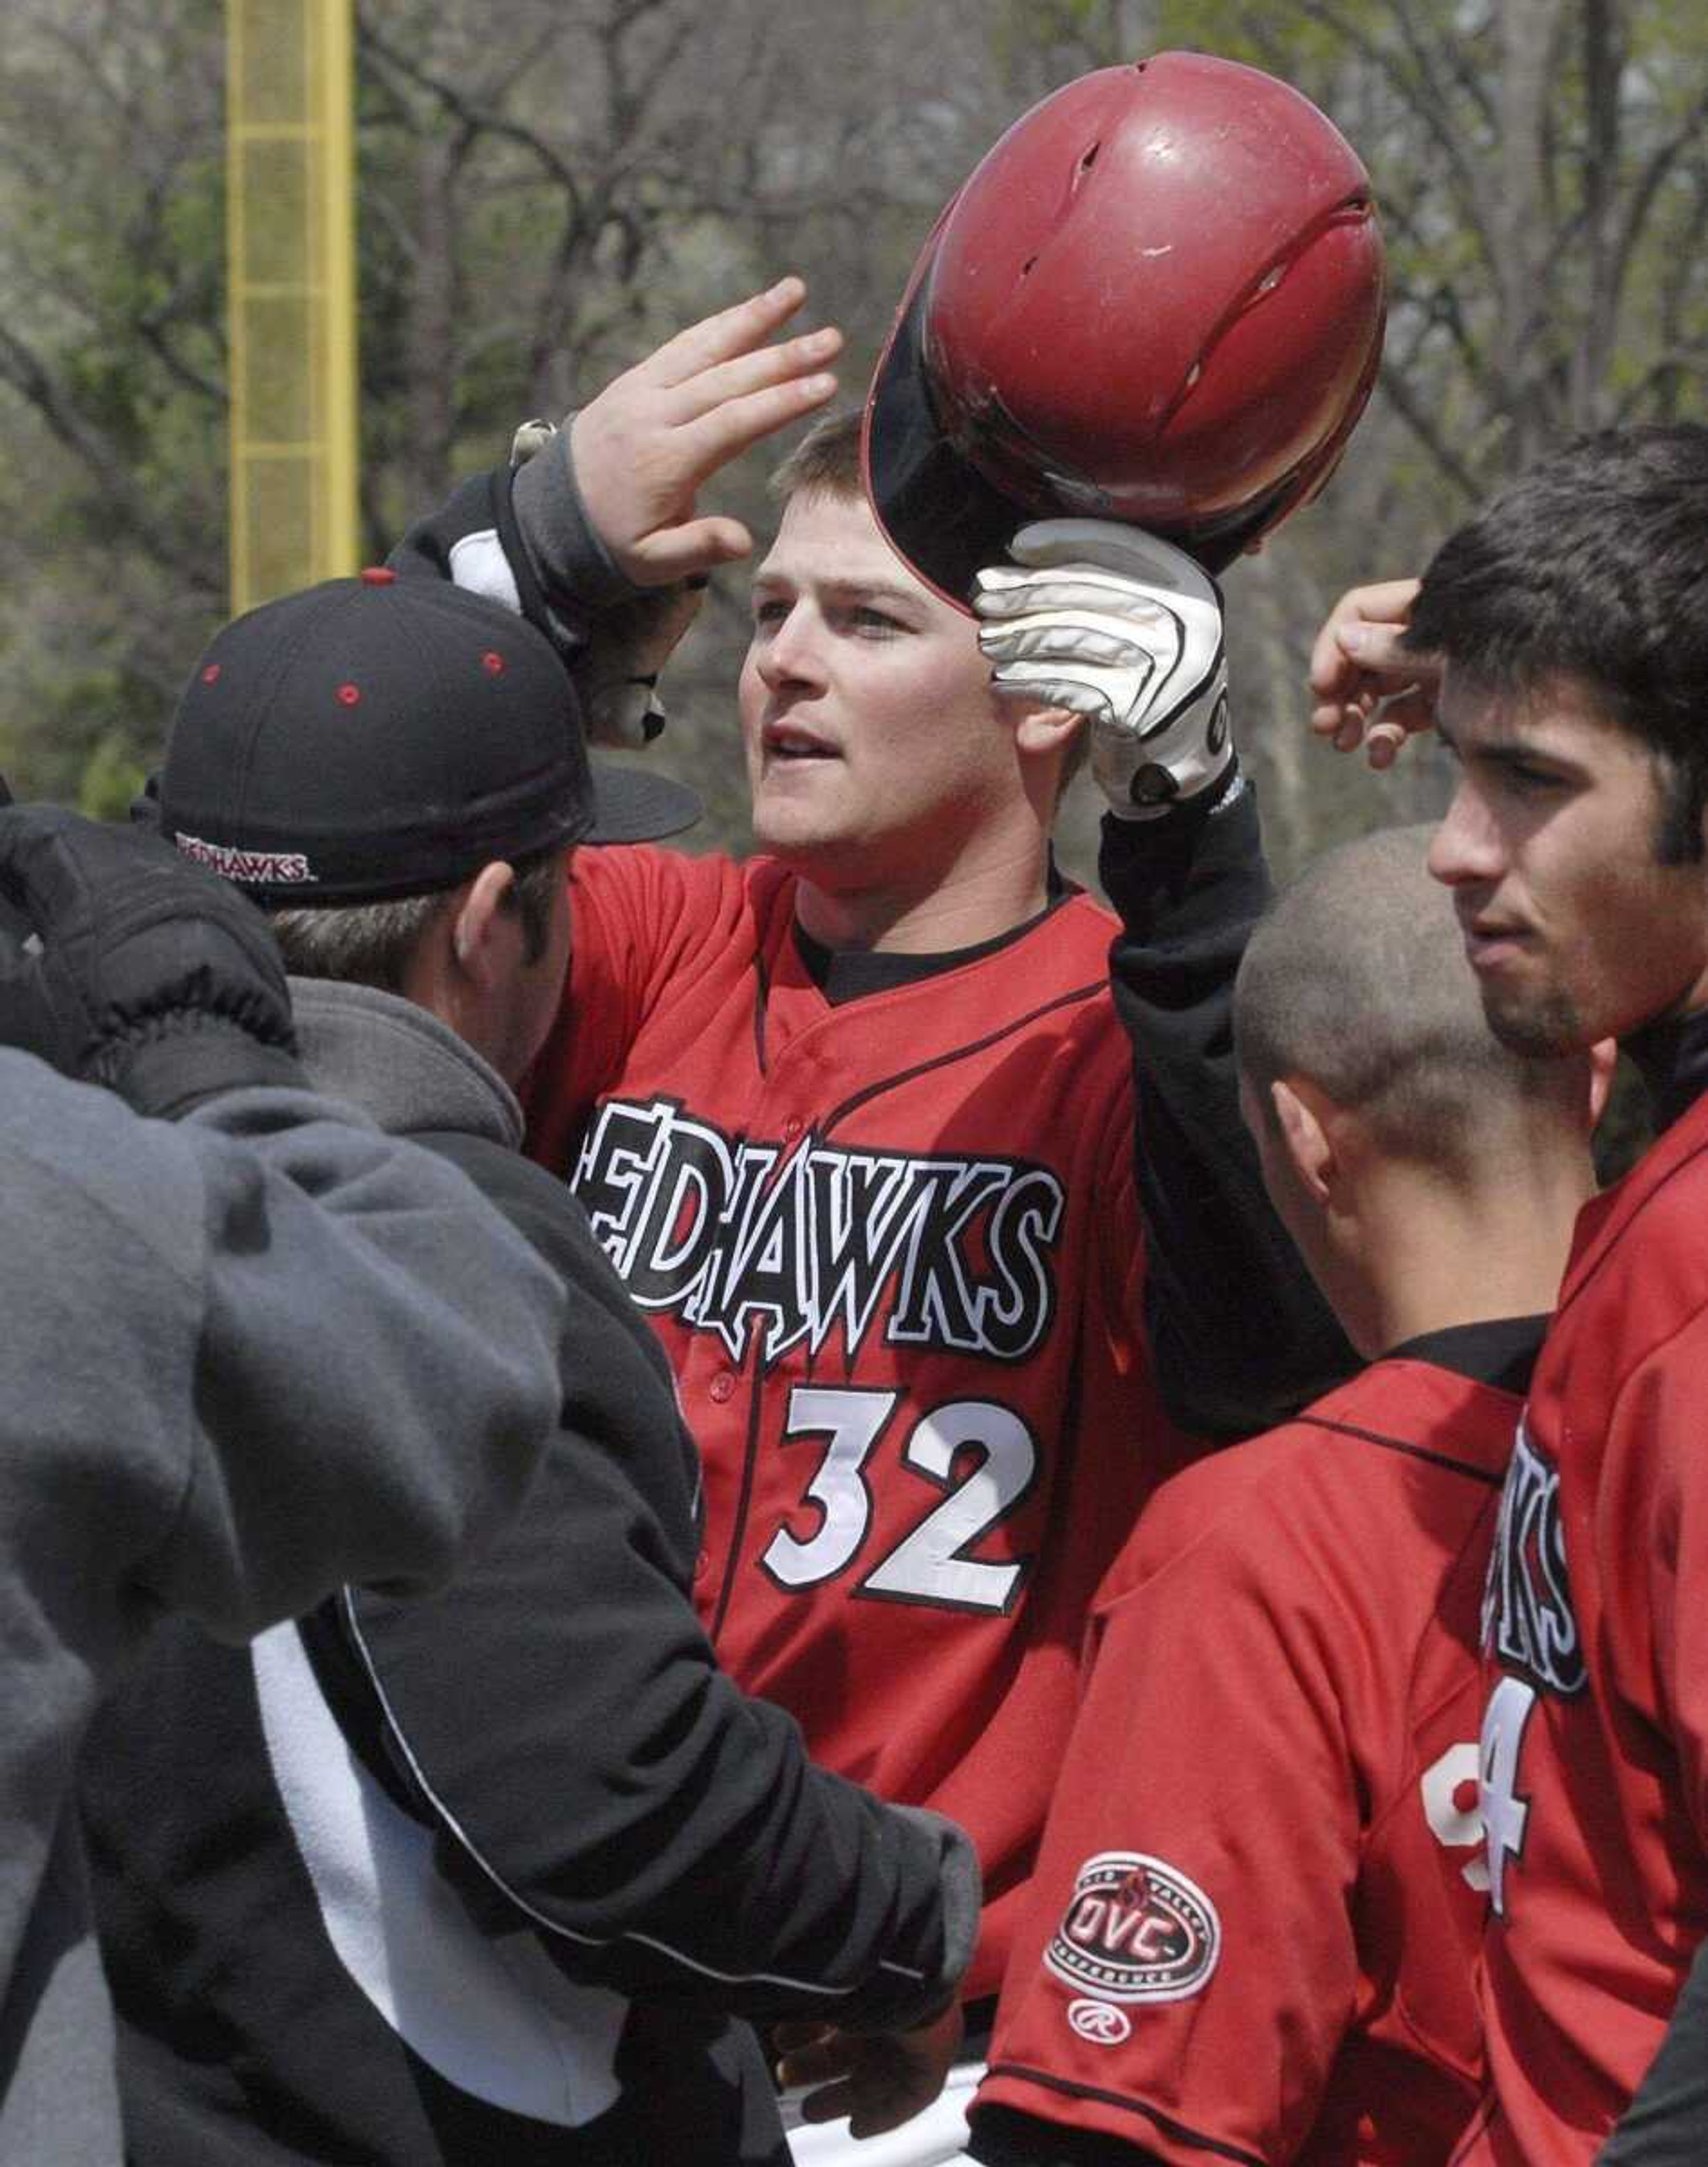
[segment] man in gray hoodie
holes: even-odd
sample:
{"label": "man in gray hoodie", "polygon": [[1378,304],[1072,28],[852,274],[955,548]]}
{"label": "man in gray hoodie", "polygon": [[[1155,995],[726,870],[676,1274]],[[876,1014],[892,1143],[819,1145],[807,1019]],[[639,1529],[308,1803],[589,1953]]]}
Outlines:
{"label": "man in gray hoodie", "polygon": [[103,1725],[86,1793],[101,1922],[116,1985],[128,2143],[138,2167],[354,2157],[373,2162],[785,2161],[769,2076],[747,2019],[813,2018],[897,2035],[896,2095],[856,2102],[872,2128],[918,2106],[953,2044],[954,1990],[977,1927],[977,1865],[961,1832],[934,1815],[891,1807],[808,1762],[793,1720],[729,1683],[696,1622],[689,1592],[698,1540],[698,1467],[661,1352],[563,1184],[522,1157],[516,1082],[556,1015],[571,938],[566,859],[576,845],[661,833],[685,820],[679,794],[653,780],[590,770],[569,681],[548,643],[525,623],[457,588],[371,573],[268,605],[216,638],[181,704],[160,787],[167,831],[264,902],[287,951],[309,1065],[320,1084],[459,1164],[547,1257],[568,1292],[561,1425],[522,1519],[444,1596],[412,1607],[355,1591],[236,1658],[187,1634],[169,1635]]}
{"label": "man in gray hoodie", "polygon": [[98,1698],[166,1612],[235,1640],[290,1615],[352,1576],[432,1584],[519,1499],[550,1425],[561,1295],[536,1258],[453,1171],[312,1094],[295,1055],[283,973],[262,920],[240,898],[156,844],[45,807],[0,812],[0,890],[21,924],[0,936],[0,1306],[8,1338],[0,1481],[0,2161],[50,2167],[116,2167],[122,2155],[113,2069],[113,2026],[88,1922],[84,1868],[69,1800],[77,1751]]}

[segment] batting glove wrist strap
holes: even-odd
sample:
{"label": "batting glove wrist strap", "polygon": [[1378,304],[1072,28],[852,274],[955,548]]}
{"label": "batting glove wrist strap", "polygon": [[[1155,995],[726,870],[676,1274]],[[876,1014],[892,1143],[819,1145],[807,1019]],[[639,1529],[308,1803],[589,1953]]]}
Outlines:
{"label": "batting glove wrist strap", "polygon": [[559,427],[536,419],[519,427],[512,442],[510,501],[521,536],[542,580],[547,597],[567,596],[579,611],[600,611],[631,598],[638,591],[616,563],[585,511],[571,450],[572,413]]}
{"label": "batting glove wrist strap", "polygon": [[1069,709],[1090,718],[1092,770],[1116,815],[1127,819],[1151,819],[1216,784],[1232,760],[1221,599],[1210,577],[1185,553],[1138,528],[1108,522],[1064,518],[1023,527],[1010,547],[1013,564],[986,569],[976,578],[974,607],[982,622],[978,637],[998,692]]}
{"label": "batting glove wrist strap", "polygon": [[703,577],[658,589],[637,589],[616,564],[582,503],[570,440],[571,414],[561,428],[536,419],[516,431],[511,449],[512,503],[522,543],[559,594],[574,594],[579,614],[570,643],[562,638],[568,628],[556,623],[560,645],[573,644],[570,665],[588,741],[597,746],[640,749],[662,735],[669,718],[656,686],[664,664],[697,615],[707,582]]}
{"label": "batting glove wrist strap", "polygon": [[705,580],[648,590],[591,617],[585,631],[586,648],[572,669],[588,739],[595,746],[637,749],[654,741],[665,729],[669,717],[657,688],[659,674],[697,615],[705,598]]}

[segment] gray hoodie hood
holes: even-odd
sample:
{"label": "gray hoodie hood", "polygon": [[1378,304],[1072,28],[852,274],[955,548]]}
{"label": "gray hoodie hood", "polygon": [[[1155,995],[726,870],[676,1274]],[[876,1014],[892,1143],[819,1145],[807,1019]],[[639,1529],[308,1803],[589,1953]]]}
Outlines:
{"label": "gray hoodie hood", "polygon": [[525,1121],[516,1095],[481,1055],[429,1011],[400,997],[366,986],[292,976],[289,985],[302,1058],[319,1090],[353,1103],[391,1135],[448,1130],[489,1137],[513,1150],[521,1148]]}

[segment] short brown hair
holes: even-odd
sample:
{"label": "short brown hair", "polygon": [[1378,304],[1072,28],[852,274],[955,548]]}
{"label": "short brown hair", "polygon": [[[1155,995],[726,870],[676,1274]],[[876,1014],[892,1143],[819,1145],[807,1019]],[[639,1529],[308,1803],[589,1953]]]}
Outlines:
{"label": "short brown hair", "polygon": [[860,409],[838,411],[820,417],[773,471],[768,488],[774,501],[785,504],[796,495],[821,495],[843,501],[860,498],[863,493]]}
{"label": "short brown hair", "polygon": [[1655,854],[1662,865],[1700,863],[1705,856],[1704,813],[1708,808],[1708,739],[1701,689],[1708,675],[1708,583],[1702,572],[1708,539],[1708,429],[1697,422],[1603,431],[1564,446],[1518,478],[1443,544],[1428,566],[1411,610],[1405,647],[1444,660],[1458,681],[1511,700],[1547,690],[1562,678],[1584,688],[1598,712],[1650,751],[1661,800]]}
{"label": "short brown hair", "polygon": [[[411,957],[424,934],[457,891],[447,889],[376,903],[309,909],[292,908],[270,913],[268,920],[288,972],[302,978],[362,984],[400,994]],[[510,861],[516,878],[503,903],[522,920],[525,962],[536,963],[545,951],[555,890],[564,877],[563,845]]]}

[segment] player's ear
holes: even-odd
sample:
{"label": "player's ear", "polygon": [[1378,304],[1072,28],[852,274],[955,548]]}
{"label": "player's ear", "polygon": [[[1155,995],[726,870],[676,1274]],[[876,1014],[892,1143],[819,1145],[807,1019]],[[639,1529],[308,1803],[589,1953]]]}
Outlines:
{"label": "player's ear", "polygon": [[1338,1169],[1330,1136],[1307,1084],[1277,1078],[1270,1087],[1272,1100],[1286,1154],[1303,1190],[1319,1207],[1326,1206]]}
{"label": "player's ear", "polygon": [[448,930],[451,951],[456,969],[479,985],[484,988],[501,968],[500,929],[509,916],[507,899],[515,885],[515,871],[506,861],[496,861],[488,864],[450,898]]}
{"label": "player's ear", "polygon": [[1618,1055],[1617,1041],[1610,1038],[1597,1042],[1588,1050],[1589,1078],[1587,1098],[1588,1126],[1591,1133],[1598,1126],[1607,1105],[1613,1083]]}
{"label": "player's ear", "polygon": [[1038,755],[1065,750],[1072,745],[1076,737],[1089,729],[1087,718],[1071,709],[1057,706],[1036,705],[1005,700],[1002,706],[1015,715],[1016,743],[1022,752]]}

